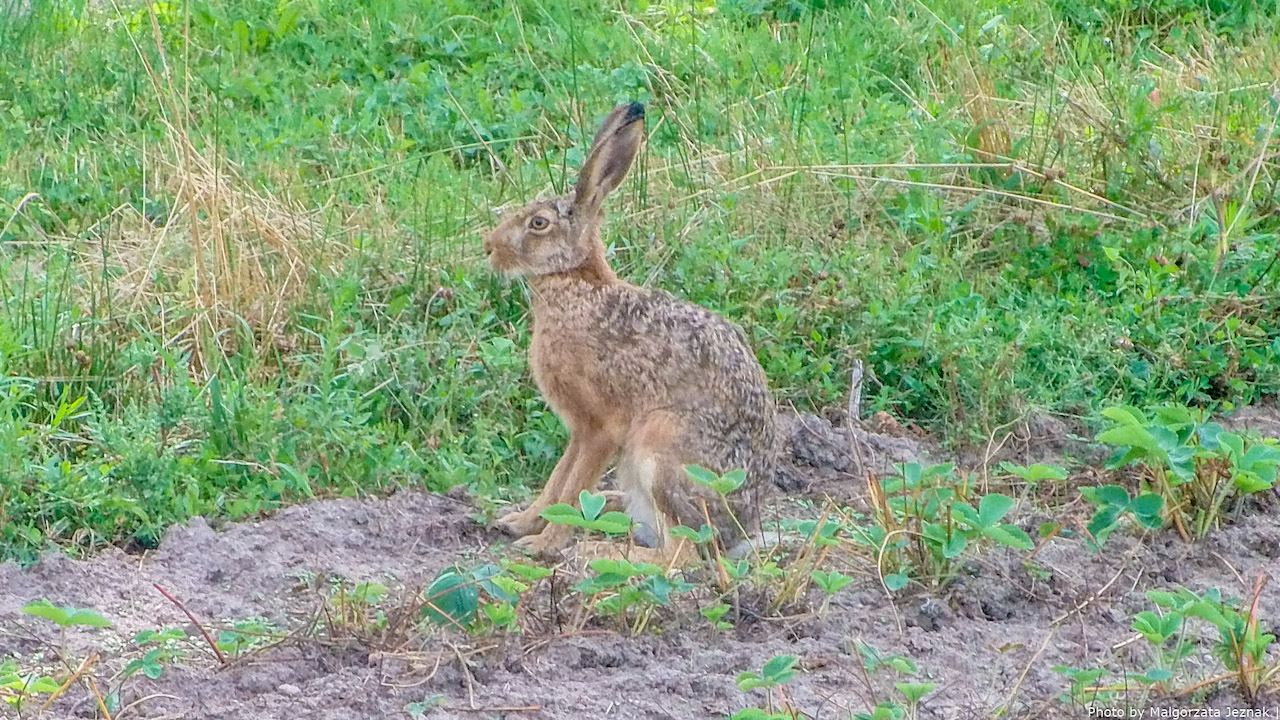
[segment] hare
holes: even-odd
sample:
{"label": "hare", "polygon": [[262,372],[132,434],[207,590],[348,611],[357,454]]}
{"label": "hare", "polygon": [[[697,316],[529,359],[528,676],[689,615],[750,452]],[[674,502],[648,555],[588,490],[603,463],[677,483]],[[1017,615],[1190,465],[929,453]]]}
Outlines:
{"label": "hare", "polygon": [[[746,551],[759,523],[758,503],[774,472],[778,432],[775,406],[762,369],[740,329],[714,313],[660,291],[643,288],[619,279],[607,262],[601,236],[604,200],[625,178],[644,140],[644,106],[634,102],[615,107],[599,131],[571,194],[536,201],[504,218],[482,241],[491,268],[509,276],[525,276],[531,292],[533,332],[529,358],[537,387],[570,431],[570,441],[539,497],[526,509],[501,517],[499,525],[518,539],[516,545],[543,555],[563,550],[572,542],[569,528],[545,522],[539,513],[558,502],[576,505],[580,491],[594,489],[607,465],[617,457],[617,483],[638,544],[662,551],[667,530],[678,524],[696,528],[709,523],[717,532],[717,545],[735,555]],[[698,465],[719,473],[744,468],[747,480],[725,500],[687,476],[685,465]]]}

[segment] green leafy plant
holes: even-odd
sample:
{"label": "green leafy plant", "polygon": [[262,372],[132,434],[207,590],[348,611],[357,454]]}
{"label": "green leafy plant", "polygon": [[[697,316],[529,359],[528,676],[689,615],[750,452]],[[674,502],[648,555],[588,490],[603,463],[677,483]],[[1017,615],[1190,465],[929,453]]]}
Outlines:
{"label": "green leafy plant", "polygon": [[405,712],[414,720],[422,720],[428,717],[435,709],[444,705],[446,701],[445,695],[440,694],[436,694],[427,697],[422,700],[408,703],[405,707]]}
{"label": "green leafy plant", "polygon": [[1070,682],[1068,690],[1058,697],[1058,701],[1072,705],[1082,705],[1094,703],[1110,703],[1116,692],[1099,687],[1097,683],[1109,674],[1102,668],[1081,669],[1063,665],[1052,667],[1054,671],[1066,676]]}
{"label": "green leafy plant", "polygon": [[50,677],[30,672],[23,672],[15,661],[6,660],[0,663],[0,697],[15,710],[21,712],[29,701],[40,695],[49,695],[59,690],[59,684]]}
{"label": "green leafy plant", "polygon": [[609,535],[624,535],[631,529],[631,519],[623,513],[614,511],[601,514],[606,505],[606,498],[601,494],[594,494],[584,490],[579,495],[579,508],[563,503],[550,506],[540,513],[541,517],[551,523],[579,527]]}
{"label": "green leafy plant", "polygon": [[[914,716],[919,703],[924,697],[936,688],[933,683],[913,683],[900,681],[893,684],[894,689],[901,695],[905,703],[890,699],[879,700],[873,697],[868,703],[875,703],[868,711],[854,713],[855,720],[890,720]],[[912,676],[918,674],[918,667],[910,658],[900,655],[886,655],[867,643],[858,640],[856,645],[868,677],[875,677],[883,671],[892,671],[895,677],[902,675]]]}
{"label": "green leafy plant", "polygon": [[825,594],[822,606],[819,611],[820,615],[825,613],[833,596],[842,589],[852,583],[853,579],[837,571],[826,572],[815,569],[810,574],[814,582]]}
{"label": "green leafy plant", "polygon": [[[1218,637],[1210,652],[1228,671],[1211,681],[1234,680],[1241,694],[1252,703],[1261,690],[1280,673],[1280,662],[1267,662],[1268,651],[1276,644],[1276,635],[1262,631],[1259,625],[1257,596],[1266,580],[1260,577],[1254,588],[1254,601],[1244,608],[1238,601],[1224,600],[1218,590],[1212,589],[1200,596],[1182,587],[1172,591],[1148,591],[1147,596],[1153,603],[1167,610],[1167,617],[1179,617],[1184,622],[1194,618],[1206,623],[1217,631]],[[1150,617],[1144,616],[1141,629],[1151,630]],[[1167,627],[1162,623],[1154,635],[1159,636]],[[1180,647],[1174,651],[1181,655],[1184,651]]]}
{"label": "green leafy plant", "polygon": [[690,591],[692,586],[674,573],[670,575],[662,567],[649,563],[634,563],[626,559],[616,560],[602,558],[593,561],[588,565],[595,574],[576,584],[574,590],[586,596],[597,611],[605,615],[614,617],[633,634],[639,634],[647,627],[657,608],[668,606],[676,595]]}
{"label": "green leafy plant", "polygon": [[1160,406],[1145,412],[1134,407],[1118,406],[1105,409],[1103,414],[1113,425],[1098,436],[1099,441],[1118,447],[1108,466],[1113,468],[1133,464],[1142,468],[1144,480],[1164,499],[1169,518],[1186,540],[1201,537],[1218,524],[1223,504],[1231,497],[1249,495],[1273,487],[1280,464],[1280,442],[1242,436],[1224,431],[1219,424],[1206,421],[1204,411],[1177,406]]}
{"label": "green leafy plant", "polygon": [[520,632],[517,608],[523,597],[537,581],[552,575],[549,569],[507,560],[502,565],[484,564],[467,571],[455,566],[443,569],[424,592],[421,602],[423,618],[435,625],[460,630],[477,636],[496,632]]}
{"label": "green leafy plant", "polygon": [[341,578],[334,578],[326,607],[326,621],[331,632],[347,635],[360,635],[368,631],[377,631],[387,629],[387,618],[380,605],[390,592],[386,586],[375,582],[351,583]]}
{"label": "green leafy plant", "polygon": [[249,618],[233,622],[229,628],[223,628],[217,633],[215,645],[228,659],[233,659],[278,640],[281,635],[273,623],[265,618]]}
{"label": "green leafy plant", "polygon": [[[1245,607],[1238,601],[1224,599],[1217,588],[1198,594],[1184,588],[1172,590],[1148,590],[1147,597],[1159,608],[1159,612],[1143,611],[1134,616],[1133,627],[1151,648],[1151,666],[1142,672],[1124,672],[1117,678],[1103,668],[1081,669],[1063,666],[1053,668],[1071,679],[1070,688],[1058,699],[1067,703],[1109,703],[1126,694],[1147,692],[1150,687],[1162,687],[1163,691],[1179,696],[1223,682],[1233,681],[1244,698],[1257,698],[1261,690],[1280,674],[1280,662],[1267,660],[1277,638],[1260,630],[1256,603],[1265,579],[1259,578],[1254,587],[1254,601]],[[1226,671],[1208,678],[1188,677],[1186,687],[1172,687],[1172,680],[1190,670],[1184,660],[1206,650],[1223,665]],[[1204,636],[1188,627],[1193,623],[1202,623],[1217,632],[1217,639],[1206,649]]]}
{"label": "green leafy plant", "polygon": [[94,610],[55,606],[46,599],[42,599],[27,604],[21,609],[23,613],[48,620],[63,628],[75,626],[85,626],[103,628],[112,627],[112,622]]}
{"label": "green leafy plant", "polygon": [[187,653],[176,645],[188,638],[187,634],[179,628],[169,628],[160,631],[148,630],[141,631],[133,639],[134,646],[146,649],[143,657],[131,659],[122,672],[125,678],[140,672],[150,679],[159,679],[165,665],[185,658]]}
{"label": "green leafy plant", "polygon": [[733,624],[722,619],[731,608],[728,604],[722,602],[704,607],[700,610],[700,614],[712,623],[713,627],[719,630],[727,630],[732,628]]}
{"label": "green leafy plant", "polygon": [[1089,534],[1086,540],[1087,545],[1096,552],[1101,550],[1108,537],[1124,517],[1131,516],[1142,527],[1149,529],[1158,529],[1163,526],[1164,522],[1161,512],[1164,505],[1164,498],[1154,493],[1144,493],[1133,498],[1124,487],[1114,485],[1095,487],[1080,487],[1080,493],[1097,508],[1086,528]]}
{"label": "green leafy plant", "polygon": [[891,590],[902,589],[912,576],[933,584],[947,582],[955,573],[955,562],[971,544],[986,541],[1021,550],[1031,550],[1034,545],[1027,533],[1017,526],[1002,522],[1015,503],[1004,494],[992,493],[978,499],[976,510],[968,501],[972,499],[971,477],[956,478],[951,462],[924,467],[917,462],[900,466],[900,475],[881,482],[873,492],[875,524],[851,532],[854,541],[875,549],[882,563],[884,583]]}
{"label": "green leafy plant", "polygon": [[778,655],[766,662],[759,673],[748,671],[738,674],[736,681],[739,689],[744,692],[760,689],[766,690],[767,708],[748,708],[734,714],[730,720],[788,720],[797,717],[797,713],[791,706],[783,687],[793,679],[800,659],[797,655]]}
{"label": "green leafy plant", "polygon": [[1004,460],[999,467],[1001,471],[1021,479],[1032,486],[1047,480],[1064,480],[1067,476],[1066,470],[1060,466],[1048,464],[1033,464],[1029,466],[1021,466]]}
{"label": "green leafy plant", "polygon": [[746,481],[746,474],[744,470],[735,470],[722,474],[718,474],[696,465],[685,466],[686,473],[696,482],[710,488],[720,495],[725,496],[738,489]]}
{"label": "green leafy plant", "polygon": [[1153,651],[1153,667],[1147,671],[1140,681],[1148,683],[1165,682],[1173,677],[1173,670],[1193,651],[1193,645],[1182,636],[1184,616],[1174,610],[1161,615],[1148,611],[1141,611],[1134,619],[1133,626],[1151,646]]}

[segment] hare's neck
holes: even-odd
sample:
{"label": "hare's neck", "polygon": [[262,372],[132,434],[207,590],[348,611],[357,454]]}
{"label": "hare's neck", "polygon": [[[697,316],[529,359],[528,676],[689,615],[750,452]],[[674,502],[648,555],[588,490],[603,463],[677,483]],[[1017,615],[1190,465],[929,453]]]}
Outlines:
{"label": "hare's neck", "polygon": [[585,291],[617,284],[621,282],[603,256],[603,249],[592,252],[584,263],[570,271],[541,275],[529,278],[534,314],[551,310],[556,306],[565,302],[573,302],[573,296]]}

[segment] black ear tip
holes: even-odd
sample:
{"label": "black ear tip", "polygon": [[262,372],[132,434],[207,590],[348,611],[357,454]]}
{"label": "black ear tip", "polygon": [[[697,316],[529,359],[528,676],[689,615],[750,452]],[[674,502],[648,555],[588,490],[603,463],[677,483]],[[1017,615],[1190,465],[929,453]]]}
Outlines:
{"label": "black ear tip", "polygon": [[624,121],[628,124],[645,118],[645,108],[643,104],[638,102],[632,101],[626,105],[626,111],[624,117]]}

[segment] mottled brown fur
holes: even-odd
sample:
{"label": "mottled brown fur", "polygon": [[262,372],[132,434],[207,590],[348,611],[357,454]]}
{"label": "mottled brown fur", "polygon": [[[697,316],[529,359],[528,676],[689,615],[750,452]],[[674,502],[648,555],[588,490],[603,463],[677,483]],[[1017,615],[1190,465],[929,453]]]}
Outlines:
{"label": "mottled brown fur", "polygon": [[[643,106],[633,103],[616,107],[598,132],[573,194],[535,202],[505,218],[483,241],[493,269],[527,277],[532,292],[533,336],[530,355],[535,381],[550,405],[570,429],[570,443],[540,495],[527,509],[507,515],[499,523],[522,540],[516,543],[542,553],[562,549],[571,540],[566,528],[548,525],[538,516],[543,509],[559,502],[575,504],[581,490],[594,489],[607,464],[617,457],[619,489],[625,493],[628,512],[637,523],[636,539],[661,548],[668,529],[677,523],[696,528],[710,520],[725,549],[758,532],[760,494],[773,477],[778,437],[774,405],[763,372],[740,329],[714,313],[661,292],[622,282],[608,265],[600,235],[603,220],[602,203],[624,178],[643,140]],[[748,481],[728,499],[732,514],[712,491],[692,482],[682,468],[691,463],[719,472],[745,468]]]}

